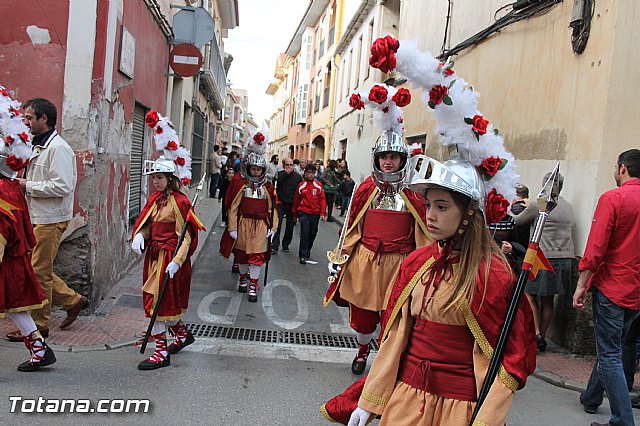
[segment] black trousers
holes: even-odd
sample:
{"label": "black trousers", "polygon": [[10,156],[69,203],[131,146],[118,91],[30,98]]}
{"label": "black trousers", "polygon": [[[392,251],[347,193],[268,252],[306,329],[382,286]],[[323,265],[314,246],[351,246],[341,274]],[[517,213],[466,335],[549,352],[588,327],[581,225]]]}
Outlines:
{"label": "black trousers", "polygon": [[317,234],[320,215],[311,215],[301,212],[297,215],[300,220],[300,234],[299,257],[302,258],[308,259],[315,239]]}
{"label": "black trousers", "polygon": [[[277,250],[280,246],[280,237],[282,228],[285,227],[284,235],[282,239],[282,245],[284,248],[288,248],[292,240],[293,235],[294,223],[292,208],[292,204],[284,204],[282,203],[277,205],[278,217],[278,229],[274,236],[272,243],[272,247]],[[286,217],[286,227],[284,220]]]}
{"label": "black trousers", "polygon": [[335,193],[326,193],[325,191],[325,195],[327,207],[327,212],[326,217],[328,221],[332,216],[332,213],[335,201]]}

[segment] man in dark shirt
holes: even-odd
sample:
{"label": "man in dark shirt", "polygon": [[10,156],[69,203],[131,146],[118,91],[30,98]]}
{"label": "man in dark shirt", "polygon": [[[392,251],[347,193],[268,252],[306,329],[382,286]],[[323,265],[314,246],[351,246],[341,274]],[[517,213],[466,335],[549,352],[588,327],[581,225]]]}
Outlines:
{"label": "man in dark shirt", "polygon": [[283,161],[284,170],[279,172],[277,176],[277,197],[278,203],[277,205],[278,217],[280,225],[272,240],[272,254],[277,253],[280,243],[280,231],[282,228],[283,220],[286,216],[286,223],[284,235],[282,239],[282,243],[283,251],[288,252],[290,243],[291,243],[293,234],[294,220],[292,209],[294,201],[294,195],[297,187],[302,180],[302,178],[299,174],[294,172],[294,163],[293,159],[287,158]]}

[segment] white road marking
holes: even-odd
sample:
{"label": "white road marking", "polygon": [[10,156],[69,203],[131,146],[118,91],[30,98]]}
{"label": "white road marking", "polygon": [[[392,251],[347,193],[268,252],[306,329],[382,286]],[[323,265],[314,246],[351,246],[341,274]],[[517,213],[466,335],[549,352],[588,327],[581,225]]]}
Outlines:
{"label": "white road marking", "polygon": [[[281,279],[277,279],[268,282],[268,284],[262,291],[261,297],[262,301],[262,305],[266,316],[270,320],[276,325],[287,330],[295,329],[303,325],[308,319],[309,313],[309,309],[306,297],[301,289],[290,281]],[[297,313],[296,317],[290,320],[281,319],[275,312],[273,308],[273,302],[272,295],[273,289],[278,286],[284,286],[293,291],[297,305]]]}
{"label": "white road marking", "polygon": [[349,318],[349,307],[340,307],[336,306],[339,312],[342,319],[343,324],[330,324],[331,332],[337,334],[345,334],[356,335],[356,331],[351,328]]}
{"label": "white road marking", "polygon": [[[232,325],[235,323],[239,310],[243,294],[232,290],[217,290],[206,295],[199,304],[197,310],[197,315],[202,321],[219,325]],[[211,314],[210,307],[217,298],[230,298],[230,301],[226,311],[225,315]]]}

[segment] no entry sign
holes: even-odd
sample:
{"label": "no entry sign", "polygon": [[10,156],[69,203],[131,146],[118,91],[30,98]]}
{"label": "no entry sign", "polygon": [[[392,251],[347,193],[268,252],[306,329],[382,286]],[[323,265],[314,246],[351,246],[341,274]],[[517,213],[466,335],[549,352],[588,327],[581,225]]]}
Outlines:
{"label": "no entry sign", "polygon": [[197,74],[202,66],[203,60],[202,54],[196,46],[187,43],[183,44],[180,44],[174,47],[170,54],[169,61],[171,67],[176,74],[183,77],[191,77]]}

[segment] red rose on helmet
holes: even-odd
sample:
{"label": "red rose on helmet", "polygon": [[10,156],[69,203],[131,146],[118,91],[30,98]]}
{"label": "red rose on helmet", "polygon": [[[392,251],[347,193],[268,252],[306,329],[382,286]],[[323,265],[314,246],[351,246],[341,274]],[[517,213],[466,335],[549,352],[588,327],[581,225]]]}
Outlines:
{"label": "red rose on helmet", "polygon": [[254,142],[256,142],[259,146],[260,144],[261,146],[265,139],[265,137],[262,133],[258,132],[253,137]]}
{"label": "red rose on helmet", "polygon": [[8,98],[9,94],[8,91],[4,88],[2,88],[1,90],[0,88],[0,92],[3,96],[7,96]]}
{"label": "red rose on helmet", "polygon": [[380,104],[384,103],[387,99],[388,95],[388,91],[385,87],[378,85],[374,85],[371,89],[369,93],[368,99],[373,102],[379,103]]}
{"label": "red rose on helmet", "polygon": [[489,121],[485,119],[482,115],[473,115],[475,116],[471,119],[473,120],[472,130],[478,134],[478,135],[482,135],[486,134]]}
{"label": "red rose on helmet", "polygon": [[189,185],[191,181],[190,179],[185,177],[181,179],[181,183],[185,186]]}
{"label": "red rose on helmet", "polygon": [[419,155],[423,155],[423,151],[422,148],[419,147],[412,150],[411,155],[412,156]]}
{"label": "red rose on helmet", "polygon": [[7,145],[7,146],[13,143],[14,142],[14,138],[10,135],[6,135],[8,136],[5,136],[5,145]]}
{"label": "red rose on helmet", "polygon": [[21,132],[19,135],[22,140],[26,143],[27,142],[29,142],[29,135],[25,132]]}
{"label": "red rose on helmet", "polygon": [[411,101],[411,94],[409,90],[404,88],[400,88],[392,98],[392,99],[396,104],[399,107],[404,107],[408,105]]}
{"label": "red rose on helmet", "polygon": [[29,160],[23,160],[19,158],[12,154],[7,157],[6,162],[7,166],[13,170],[18,171],[24,168],[28,165]]}
{"label": "red rose on helmet", "polygon": [[179,166],[184,166],[185,164],[185,159],[181,157],[179,157],[173,162]]}
{"label": "red rose on helmet", "polygon": [[152,110],[146,115],[145,119],[145,123],[151,128],[155,127],[159,120],[159,116],[157,112],[158,111]]}
{"label": "red rose on helmet", "polygon": [[178,149],[178,146],[176,142],[174,141],[169,141],[167,144],[166,149],[174,151]]}
{"label": "red rose on helmet", "polygon": [[441,85],[435,85],[429,92],[429,105],[432,109],[437,105],[441,104],[446,96],[448,95],[448,87]]}
{"label": "red rose on helmet", "polygon": [[357,110],[364,109],[365,105],[361,98],[360,94],[356,93],[353,93],[350,98],[349,103],[350,107]]}
{"label": "red rose on helmet", "polygon": [[482,163],[482,167],[485,173],[491,177],[495,176],[495,175],[500,168],[503,162],[500,157],[487,157]]}
{"label": "red rose on helmet", "polygon": [[486,218],[487,224],[496,223],[500,221],[507,214],[507,210],[510,204],[500,193],[499,195],[494,187],[490,192],[487,197],[485,209],[486,214]]}
{"label": "red rose on helmet", "polygon": [[396,63],[395,52],[399,49],[399,44],[398,40],[390,36],[385,36],[384,38],[380,38],[375,41],[371,47],[371,55],[369,62],[372,67],[379,69],[385,73],[387,73],[396,68]]}

